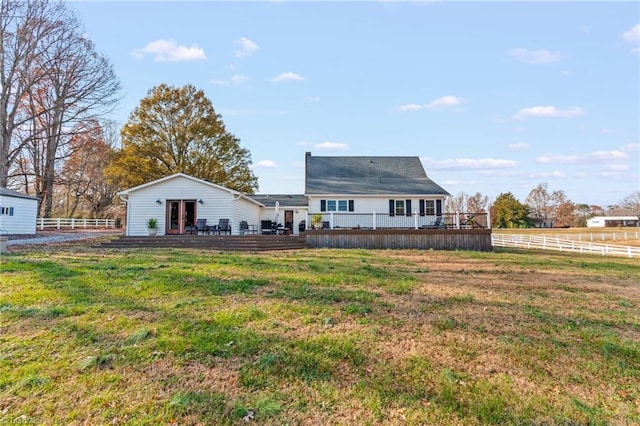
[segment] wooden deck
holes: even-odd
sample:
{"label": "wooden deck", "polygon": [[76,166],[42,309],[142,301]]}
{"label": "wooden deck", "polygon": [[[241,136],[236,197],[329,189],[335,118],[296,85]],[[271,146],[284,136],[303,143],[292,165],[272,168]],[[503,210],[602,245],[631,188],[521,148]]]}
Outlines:
{"label": "wooden deck", "polygon": [[167,236],[120,237],[107,242],[102,242],[98,247],[107,248],[192,248],[229,251],[261,251],[302,249],[308,247],[304,236],[300,237],[289,235],[268,235],[216,236],[171,235]]}
{"label": "wooden deck", "polygon": [[491,229],[368,229],[334,229],[332,230],[313,230],[306,232],[306,241],[309,246],[319,248],[350,248],[373,249],[418,249],[451,250],[492,251]]}
{"label": "wooden deck", "polygon": [[491,229],[375,229],[341,229],[329,230],[310,230],[299,236],[288,235],[196,236],[187,235],[165,236],[120,237],[107,242],[102,242],[98,247],[109,248],[194,248],[217,250],[248,251],[290,250],[307,248],[414,249],[492,251]]}

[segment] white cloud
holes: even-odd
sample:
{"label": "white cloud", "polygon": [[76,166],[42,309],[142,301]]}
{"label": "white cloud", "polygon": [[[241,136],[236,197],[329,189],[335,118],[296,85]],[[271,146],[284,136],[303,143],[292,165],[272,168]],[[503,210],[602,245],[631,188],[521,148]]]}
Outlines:
{"label": "white cloud", "polygon": [[453,96],[444,96],[431,102],[424,106],[428,109],[433,110],[439,110],[447,107],[459,105],[465,102],[465,99],[459,97]]}
{"label": "white cloud", "polygon": [[211,83],[217,85],[221,86],[225,86],[236,85],[236,86],[241,85],[246,82],[250,80],[250,78],[243,75],[234,75],[228,80],[211,80]]}
{"label": "white cloud", "polygon": [[314,145],[314,149],[321,151],[339,151],[346,150],[348,149],[348,145],[343,143],[329,142],[324,142]]}
{"label": "white cloud", "polygon": [[263,160],[259,161],[253,165],[256,168],[277,168],[279,167],[277,163],[271,160]]}
{"label": "white cloud", "polygon": [[194,60],[205,60],[207,59],[203,49],[194,44],[190,47],[178,45],[176,41],[172,40],[165,40],[161,39],[149,43],[143,48],[134,49],[131,53],[136,59],[143,59],[145,55],[152,55],[155,62],[176,62]]}
{"label": "white cloud", "polygon": [[600,131],[600,133],[607,134],[613,134],[617,132],[615,129],[607,128],[602,128]]}
{"label": "white cloud", "polygon": [[297,81],[301,81],[305,79],[301,76],[293,72],[284,72],[277,76],[277,77],[270,79],[270,81],[276,82]]}
{"label": "white cloud", "polygon": [[607,171],[609,171],[620,172],[629,170],[629,166],[625,164],[614,163],[612,164],[608,164],[603,167],[602,170]]}
{"label": "white cloud", "polygon": [[320,97],[318,96],[305,96],[305,100],[311,102],[318,102],[320,101]]}
{"label": "white cloud", "polygon": [[554,63],[563,59],[563,55],[559,52],[551,52],[547,49],[531,50],[523,48],[514,48],[509,50],[509,55],[514,57],[518,59],[521,63],[536,64]]}
{"label": "white cloud", "polygon": [[407,111],[413,111],[422,110],[423,108],[423,106],[418,104],[405,104],[407,105],[402,105],[397,107],[397,110],[402,112]]}
{"label": "white cloud", "polygon": [[549,153],[536,158],[536,162],[544,164],[579,164],[595,162],[612,161],[620,161],[625,160],[629,157],[626,153],[616,150],[611,151],[597,151],[583,155],[560,155]]}
{"label": "white cloud", "polygon": [[513,150],[519,150],[526,149],[530,148],[530,144],[529,144],[525,142],[520,142],[518,143],[508,144],[508,147]]}
{"label": "white cloud", "polygon": [[573,118],[584,114],[584,110],[579,107],[575,107],[563,110],[558,109],[554,106],[535,106],[533,107],[523,108],[513,115],[514,120],[515,119],[521,120],[532,117],[545,117],[568,118]]}
{"label": "white cloud", "polygon": [[529,177],[532,178],[540,179],[551,178],[563,178],[567,176],[561,171],[553,171],[551,172],[545,172],[530,174]]}
{"label": "white cloud", "polygon": [[640,149],[640,143],[630,143],[620,147],[621,151],[639,151]]}
{"label": "white cloud", "polygon": [[234,52],[234,56],[240,58],[251,56],[253,53],[259,49],[259,47],[256,43],[246,37],[242,37],[234,41],[234,44],[238,47]]}
{"label": "white cloud", "polygon": [[640,24],[637,24],[629,30],[621,35],[625,42],[636,46],[632,48],[632,52],[640,53]]}
{"label": "white cloud", "polygon": [[492,169],[501,168],[507,168],[516,167],[519,163],[513,160],[487,158],[483,159],[460,158],[437,161],[426,157],[423,161],[427,169],[438,169],[457,170],[461,169],[466,170]]}
{"label": "white cloud", "polygon": [[446,180],[441,183],[444,185],[448,185],[446,186],[452,185],[450,186],[457,185],[476,185],[477,183],[478,182],[473,180],[469,181],[450,180]]}

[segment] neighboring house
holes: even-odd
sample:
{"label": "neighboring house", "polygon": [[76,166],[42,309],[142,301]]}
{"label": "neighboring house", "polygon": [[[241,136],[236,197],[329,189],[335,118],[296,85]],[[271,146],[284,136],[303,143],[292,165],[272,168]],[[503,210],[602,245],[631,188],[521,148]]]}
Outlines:
{"label": "neighboring house", "polygon": [[120,197],[127,202],[126,236],[133,236],[147,235],[146,221],[150,218],[158,219],[158,235],[183,234],[189,231],[195,224],[197,219],[206,218],[208,225],[217,225],[220,219],[228,219],[234,235],[239,234],[239,221],[246,221],[254,225],[259,222],[264,205],[244,194],[182,173],[178,173],[129,189],[119,192]]}
{"label": "neighboring house", "polygon": [[5,234],[19,235],[36,234],[37,213],[39,198],[20,193],[0,186],[0,233]]}
{"label": "neighboring house", "polygon": [[[356,227],[372,227],[373,213],[380,214],[380,219],[392,226],[411,227],[417,216],[422,224],[428,224],[443,214],[445,199],[451,195],[427,176],[419,157],[344,156],[340,157],[314,156],[307,152],[305,162],[305,194],[308,198],[308,208],[310,214],[322,213],[324,221],[333,217],[332,213],[338,213],[351,221],[345,226]],[[385,223],[378,222],[378,226],[385,227]]]}
{"label": "neighboring house", "polygon": [[591,218],[587,220],[587,227],[636,227],[640,226],[640,219],[636,216],[597,216]]}

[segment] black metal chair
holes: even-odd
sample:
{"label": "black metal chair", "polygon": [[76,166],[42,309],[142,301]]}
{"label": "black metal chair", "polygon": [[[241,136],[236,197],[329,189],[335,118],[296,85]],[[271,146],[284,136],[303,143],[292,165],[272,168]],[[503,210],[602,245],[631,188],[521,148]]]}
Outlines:
{"label": "black metal chair", "polygon": [[199,235],[201,232],[204,236],[205,233],[209,234],[210,228],[206,223],[207,219],[198,219],[196,220],[195,231],[196,235]]}
{"label": "black metal chair", "polygon": [[252,234],[257,234],[258,230],[256,225],[249,225],[247,221],[240,221],[239,230],[241,235]]}
{"label": "black metal chair", "polygon": [[223,219],[219,219],[219,224],[213,227],[213,232],[219,234],[217,235],[222,235],[222,233],[228,233],[230,236],[232,231],[230,224],[229,223],[229,219],[225,218]]}
{"label": "black metal chair", "polygon": [[275,233],[273,225],[273,222],[270,220],[262,220],[261,223],[261,234],[266,235],[271,235]]}

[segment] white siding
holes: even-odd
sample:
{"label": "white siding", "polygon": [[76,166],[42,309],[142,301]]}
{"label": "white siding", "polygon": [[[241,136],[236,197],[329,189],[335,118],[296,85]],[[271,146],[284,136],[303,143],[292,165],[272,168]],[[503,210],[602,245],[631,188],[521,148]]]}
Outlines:
{"label": "white siding", "polygon": [[2,195],[0,195],[0,206],[4,209],[0,209],[0,213],[4,210],[6,214],[0,214],[0,229],[5,233],[12,234],[36,234],[37,212],[38,199],[32,199],[24,198]]}
{"label": "white siding", "polygon": [[261,206],[242,197],[235,200],[234,205],[234,219],[231,224],[232,226],[232,234],[235,235],[239,234],[239,222],[244,220],[250,225],[256,225],[259,230],[259,221]]}
{"label": "white siding", "polygon": [[399,195],[377,196],[360,196],[347,195],[343,196],[311,196],[309,202],[309,214],[320,213],[320,200],[354,200],[354,213],[366,213],[370,214],[374,212],[381,214],[389,214],[389,200],[411,200],[411,213],[419,212],[419,200],[436,200],[441,199],[443,203],[442,207],[444,211],[444,198],[431,196]]}
{"label": "white siding", "polygon": [[[196,218],[206,218],[208,224],[216,225],[220,218],[228,218],[237,231],[237,225],[234,220],[233,200],[234,196],[231,192],[211,186],[205,183],[183,177],[176,178],[165,181],[130,192],[127,209],[127,235],[134,236],[147,235],[146,222],[148,218],[156,218],[158,222],[158,235],[164,235],[166,226],[166,212],[167,200],[203,200],[202,204],[196,202]],[[161,200],[160,205],[155,200]]]}

